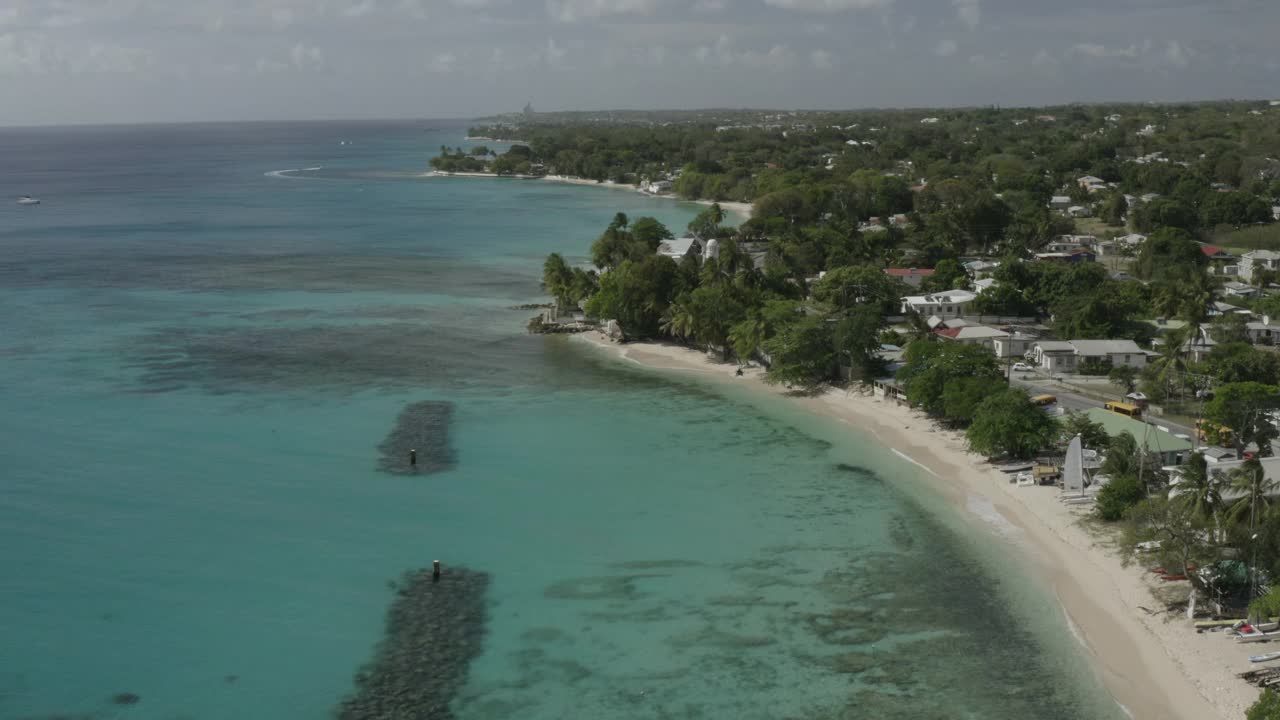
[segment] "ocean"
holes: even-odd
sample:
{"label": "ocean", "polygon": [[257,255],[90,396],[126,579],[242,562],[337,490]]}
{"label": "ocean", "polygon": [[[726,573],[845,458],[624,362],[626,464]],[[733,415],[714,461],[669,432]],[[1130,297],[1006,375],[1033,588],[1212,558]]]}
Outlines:
{"label": "ocean", "polygon": [[[478,655],[447,657],[450,647],[396,661],[423,673],[462,678],[423,718],[871,718],[1094,719],[1120,716],[1071,636],[1056,600],[1010,559],[1007,542],[933,497],[921,470],[851,429],[803,414],[783,400],[626,366],[566,338],[526,335],[543,260],[553,250],[578,263],[615,212],[656,217],[679,230],[700,207],[616,190],[517,180],[419,177],[440,145],[469,146],[462,123],[417,121],[0,129],[0,540],[4,588],[0,600],[0,718],[308,719],[333,717],[375,661],[404,572],[430,567],[487,574],[477,612]],[[421,446],[419,466],[407,467],[405,444]],[[41,197],[39,207],[17,206],[10,197]],[[432,628],[463,617],[442,611]]]}

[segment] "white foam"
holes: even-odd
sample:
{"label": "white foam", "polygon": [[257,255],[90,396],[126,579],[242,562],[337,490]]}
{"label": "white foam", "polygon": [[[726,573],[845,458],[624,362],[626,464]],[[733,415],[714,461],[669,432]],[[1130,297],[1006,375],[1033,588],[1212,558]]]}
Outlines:
{"label": "white foam", "polygon": [[938,477],[929,467],[900,451],[890,447],[891,452],[910,463],[923,469],[931,475]]}
{"label": "white foam", "polygon": [[969,494],[966,498],[966,509],[989,525],[999,535],[1009,540],[1017,539],[1023,531],[1007,519],[995,506],[989,499],[975,494]]}
{"label": "white foam", "polygon": [[317,167],[276,170],[266,172],[263,176],[294,179],[306,179],[295,174],[303,172],[314,172],[323,169],[318,166]]}

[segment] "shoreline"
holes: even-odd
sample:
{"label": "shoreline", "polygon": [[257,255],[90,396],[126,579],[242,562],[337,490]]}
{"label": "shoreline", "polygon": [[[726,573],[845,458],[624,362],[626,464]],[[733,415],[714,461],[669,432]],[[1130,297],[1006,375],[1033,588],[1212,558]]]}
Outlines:
{"label": "shoreline", "polygon": [[[1233,642],[1220,633],[1197,634],[1182,613],[1148,614],[1142,607],[1157,605],[1151,594],[1155,577],[1137,565],[1125,566],[1121,558],[1106,547],[1107,539],[1093,537],[1079,522],[1089,511],[1059,503],[1057,488],[1011,486],[1007,476],[966,450],[961,433],[940,429],[918,412],[868,394],[830,389],[817,396],[786,398],[814,414],[868,433],[900,458],[926,470],[928,486],[974,522],[980,523],[1028,561],[1032,575],[1050,586],[1070,631],[1084,647],[1086,657],[1115,701],[1135,720],[1239,720],[1260,691],[1234,676],[1248,664],[1249,646]],[[696,374],[720,382],[745,383],[754,391],[782,396],[784,391],[764,383],[762,368],[747,368],[743,377],[735,377],[736,365],[720,363],[691,348],[647,342],[618,345],[597,332],[586,332],[570,339],[651,370]]]}
{"label": "shoreline", "polygon": [[[664,199],[680,202],[686,202],[708,206],[715,205],[716,201],[700,199],[696,200],[687,200],[674,195],[645,193],[632,185],[608,181],[600,182],[589,179],[558,175],[501,175],[485,172],[441,172],[432,170],[426,173],[425,177],[458,177],[503,178],[523,180],[538,180],[555,183],[623,190],[628,190],[648,197]],[[725,212],[726,216],[736,216],[740,222],[750,219],[753,213],[753,207],[751,203],[724,201],[718,203]]]}

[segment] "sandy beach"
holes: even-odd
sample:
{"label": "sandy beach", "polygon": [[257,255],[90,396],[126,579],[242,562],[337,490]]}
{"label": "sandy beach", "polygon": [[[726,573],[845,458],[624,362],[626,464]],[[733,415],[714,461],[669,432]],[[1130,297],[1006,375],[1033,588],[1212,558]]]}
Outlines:
{"label": "sandy beach", "polygon": [[[425,177],[437,176],[442,177],[478,177],[495,178],[502,177],[526,180],[532,179],[567,184],[641,192],[638,188],[633,185],[609,181],[599,182],[595,180],[568,176],[556,175],[535,176],[531,175],[512,175],[500,176],[493,173],[481,172],[456,172],[448,173],[431,171],[424,174]],[[724,201],[719,204],[727,215],[736,217],[740,223],[752,217],[753,208],[751,203]],[[674,195],[666,194],[662,195],[646,194],[646,196],[694,203],[709,206],[716,203],[710,200],[698,200],[686,201]]]}
{"label": "sandy beach", "polygon": [[[810,411],[867,432],[928,470],[939,492],[1027,560],[1034,574],[1052,586],[1065,614],[1114,698],[1137,720],[1240,720],[1259,692],[1234,676],[1248,667],[1248,655],[1264,651],[1255,646],[1239,644],[1220,633],[1197,634],[1183,613],[1167,613],[1151,594],[1155,576],[1136,563],[1126,567],[1104,537],[1091,535],[1079,522],[1089,511],[1064,505],[1058,500],[1059,490],[1051,487],[1018,487],[976,455],[967,452],[961,434],[943,430],[917,412],[865,393],[832,389],[818,396],[790,398]],[[615,344],[594,331],[573,339],[650,369],[692,373],[720,382],[745,383],[764,393],[784,392],[763,382],[763,370],[750,367],[743,377],[735,377],[736,365],[719,363],[692,349],[655,343]],[[974,508],[996,513],[1021,532],[1001,533]]]}

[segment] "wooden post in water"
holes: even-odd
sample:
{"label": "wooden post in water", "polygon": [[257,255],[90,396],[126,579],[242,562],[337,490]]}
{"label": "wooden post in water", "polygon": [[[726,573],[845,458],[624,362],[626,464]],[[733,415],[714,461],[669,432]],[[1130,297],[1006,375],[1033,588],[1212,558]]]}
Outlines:
{"label": "wooden post in water", "polygon": [[411,449],[409,452],[409,464],[412,466],[416,466],[417,462],[416,449]]}
{"label": "wooden post in water", "polygon": [[432,577],[433,581],[439,581],[441,574],[441,565],[439,560],[433,560],[432,573]]}

